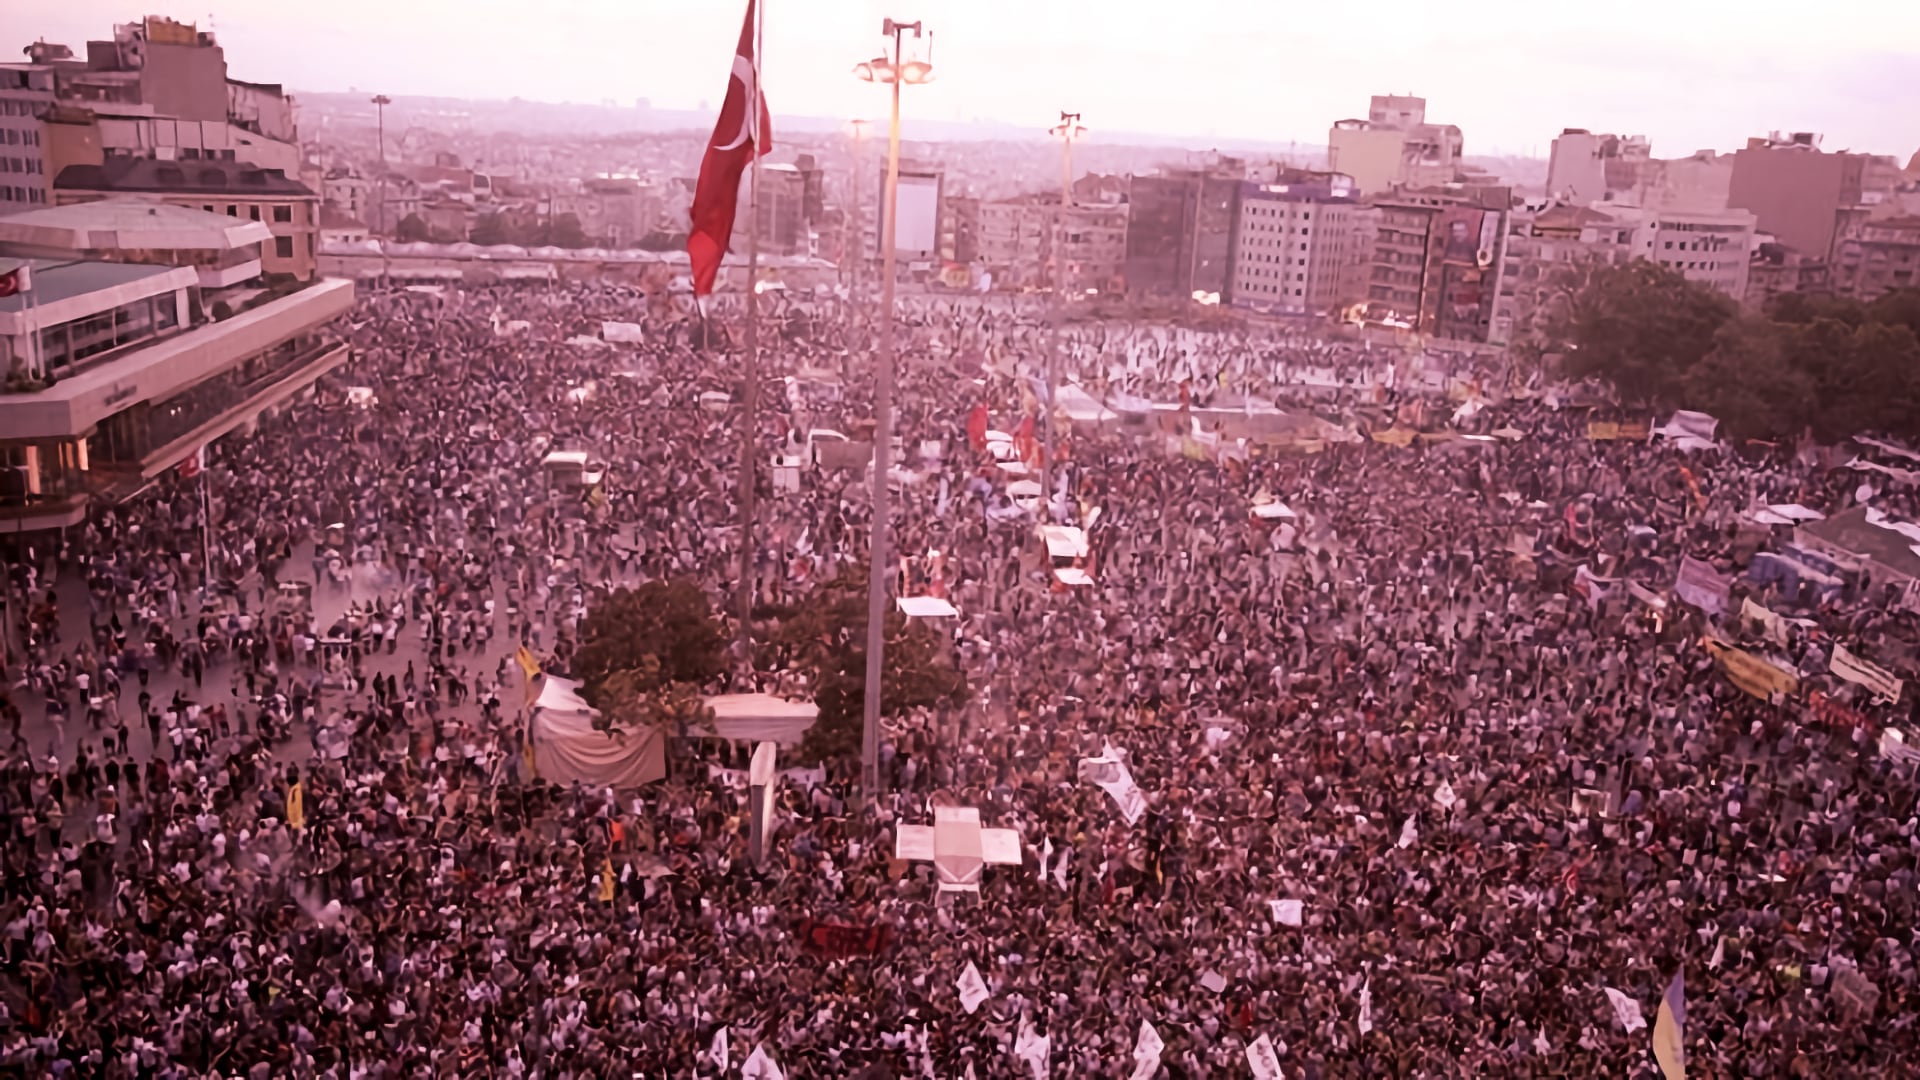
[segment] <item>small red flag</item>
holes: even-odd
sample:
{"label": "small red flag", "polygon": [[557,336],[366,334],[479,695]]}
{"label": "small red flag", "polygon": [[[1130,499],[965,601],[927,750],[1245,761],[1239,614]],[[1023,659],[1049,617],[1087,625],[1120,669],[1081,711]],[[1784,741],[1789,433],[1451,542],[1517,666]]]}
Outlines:
{"label": "small red flag", "polygon": [[[755,154],[763,155],[771,149],[770,116],[759,84],[758,59],[755,54],[755,0],[749,1],[727,91],[714,133],[702,161],[691,210],[691,226],[687,243],[696,297],[708,295],[731,241],[741,176]],[[749,108],[758,110],[758,124],[753,123]]]}
{"label": "small red flag", "polygon": [[24,265],[0,274],[0,298],[8,297],[24,291],[28,288],[28,270]]}

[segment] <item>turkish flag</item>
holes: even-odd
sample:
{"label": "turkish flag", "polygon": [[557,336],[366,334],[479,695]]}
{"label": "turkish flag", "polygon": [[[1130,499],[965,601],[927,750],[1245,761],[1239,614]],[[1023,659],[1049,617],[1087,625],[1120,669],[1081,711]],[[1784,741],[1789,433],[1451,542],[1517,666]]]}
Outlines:
{"label": "turkish flag", "polygon": [[[755,43],[754,0],[749,1],[726,95],[714,132],[704,156],[692,204],[688,246],[695,296],[708,296],[731,240],[742,173],[756,153],[763,155],[771,148],[770,120],[764,96],[760,91]],[[758,110],[758,124],[751,123],[750,107]]]}
{"label": "turkish flag", "polygon": [[24,291],[28,288],[27,276],[28,272],[26,266],[21,266],[0,275],[0,298],[8,297]]}

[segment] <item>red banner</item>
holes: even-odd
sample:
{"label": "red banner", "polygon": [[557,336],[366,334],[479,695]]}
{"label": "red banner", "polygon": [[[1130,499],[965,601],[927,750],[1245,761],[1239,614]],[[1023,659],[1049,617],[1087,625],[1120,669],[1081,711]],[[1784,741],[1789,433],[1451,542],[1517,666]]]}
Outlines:
{"label": "red banner", "polygon": [[838,958],[864,955],[871,956],[884,952],[890,943],[892,934],[891,927],[881,925],[861,926],[808,919],[801,924],[799,934],[804,947],[827,956]]}

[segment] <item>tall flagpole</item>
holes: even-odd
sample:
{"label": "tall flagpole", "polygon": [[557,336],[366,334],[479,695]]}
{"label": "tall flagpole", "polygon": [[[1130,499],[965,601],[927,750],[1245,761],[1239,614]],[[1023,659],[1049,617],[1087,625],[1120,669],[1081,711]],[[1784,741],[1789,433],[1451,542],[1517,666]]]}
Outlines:
{"label": "tall flagpole", "polygon": [[754,0],[754,78],[746,102],[751,143],[750,148],[749,227],[745,338],[745,384],[742,409],[739,481],[740,526],[740,565],[737,592],[740,649],[749,676],[753,666],[752,610],[755,594],[753,579],[756,547],[757,507],[757,434],[760,387],[758,325],[758,290],[759,234],[758,197],[763,147],[760,127],[763,97],[760,84],[764,60],[764,13],[766,0]]}

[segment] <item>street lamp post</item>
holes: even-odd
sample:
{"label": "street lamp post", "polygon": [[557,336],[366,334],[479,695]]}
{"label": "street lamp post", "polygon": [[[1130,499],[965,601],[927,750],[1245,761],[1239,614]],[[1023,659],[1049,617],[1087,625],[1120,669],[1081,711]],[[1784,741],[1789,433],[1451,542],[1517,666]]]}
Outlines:
{"label": "street lamp post", "polygon": [[388,95],[378,94],[371,99],[377,110],[377,127],[378,153],[380,172],[378,196],[379,200],[379,230],[384,235],[386,228],[386,184],[387,162],[384,149],[384,108],[392,102]]}
{"label": "street lamp post", "polygon": [[897,202],[901,132],[900,113],[901,85],[926,83],[933,77],[930,61],[903,59],[903,38],[910,33],[916,40],[924,34],[921,22],[902,23],[890,18],[883,20],[882,35],[891,38],[891,59],[884,55],[855,66],[855,75],[865,81],[889,84],[891,100],[887,170],[882,211],[882,306],[875,374],[875,431],[873,436],[869,602],[862,745],[862,791],[871,799],[879,794],[878,760],[888,568],[889,494],[894,366],[893,306],[895,298]]}
{"label": "street lamp post", "polygon": [[1055,426],[1062,334],[1070,281],[1066,257],[1067,216],[1073,204],[1072,183],[1072,149],[1075,140],[1087,132],[1080,124],[1081,113],[1060,112],[1060,123],[1049,132],[1063,141],[1061,205],[1054,232],[1053,313],[1046,373],[1046,401],[1043,407],[1043,432],[1041,513],[1043,522],[1050,522],[1054,495],[1052,470],[1055,463]]}

